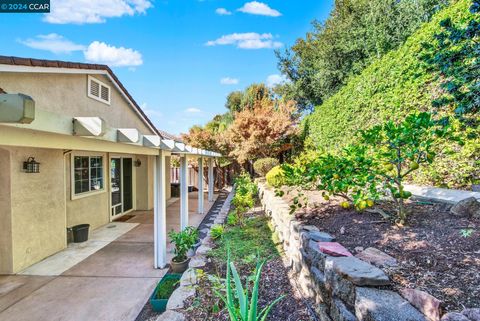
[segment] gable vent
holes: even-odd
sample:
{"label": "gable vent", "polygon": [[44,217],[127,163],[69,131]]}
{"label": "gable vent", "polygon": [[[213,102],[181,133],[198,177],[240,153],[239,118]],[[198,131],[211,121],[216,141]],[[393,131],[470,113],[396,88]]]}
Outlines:
{"label": "gable vent", "polygon": [[111,90],[110,86],[109,86],[104,83],[93,77],[89,76],[88,79],[88,97],[89,97],[107,104],[110,104],[110,90]]}

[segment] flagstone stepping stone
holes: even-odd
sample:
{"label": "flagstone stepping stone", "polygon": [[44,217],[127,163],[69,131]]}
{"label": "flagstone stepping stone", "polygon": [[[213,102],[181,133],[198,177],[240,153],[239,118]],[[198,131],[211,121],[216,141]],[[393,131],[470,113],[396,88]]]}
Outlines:
{"label": "flagstone stepping stone", "polygon": [[335,272],[358,286],[375,286],[388,285],[390,281],[387,275],[380,269],[374,266],[354,257],[337,257],[335,258],[328,258],[326,264],[326,268],[328,267],[332,268]]}
{"label": "flagstone stepping stone", "polygon": [[213,249],[211,247],[204,244],[203,244],[197,249],[196,254],[198,254],[203,255],[207,253]]}
{"label": "flagstone stepping stone", "polygon": [[318,242],[318,245],[320,249],[320,251],[324,253],[329,255],[338,257],[347,256],[353,256],[348,250],[339,243],[337,242]]}
{"label": "flagstone stepping stone", "polygon": [[192,268],[188,268],[183,274],[180,280],[180,285],[183,286],[191,286],[196,284],[197,282],[197,276],[196,269]]}
{"label": "flagstone stepping stone", "polygon": [[308,233],[309,237],[313,240],[319,242],[331,242],[335,240],[335,238],[329,234],[324,232],[314,231]]}
{"label": "flagstone stepping stone", "polygon": [[416,308],[424,314],[429,320],[434,321],[438,321],[441,319],[442,309],[442,301],[441,301],[429,294],[421,290],[404,288],[399,291],[402,296],[408,301]]}
{"label": "flagstone stepping stone", "polygon": [[441,321],[472,321],[467,318],[467,317],[460,313],[452,312],[444,315],[441,319]]}
{"label": "flagstone stepping stone", "polygon": [[197,268],[204,267],[206,264],[206,257],[205,257],[201,255],[196,255],[190,259],[189,268]]}
{"label": "flagstone stepping stone", "polygon": [[374,265],[378,267],[394,267],[398,265],[397,260],[391,256],[373,247],[370,247],[354,255],[358,258],[364,261]]}
{"label": "flagstone stepping stone", "polygon": [[355,311],[355,315],[359,321],[426,321],[424,316],[397,293],[389,290],[381,290],[373,288],[358,287],[356,290]]}

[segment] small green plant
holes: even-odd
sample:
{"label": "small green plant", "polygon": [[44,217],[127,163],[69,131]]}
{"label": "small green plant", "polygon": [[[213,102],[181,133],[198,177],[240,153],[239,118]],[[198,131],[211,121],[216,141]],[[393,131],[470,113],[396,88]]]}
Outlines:
{"label": "small green plant", "polygon": [[178,232],[171,230],[168,234],[171,242],[175,245],[174,251],[175,257],[172,259],[176,262],[184,262],[187,258],[187,253],[193,246],[196,242],[195,239],[198,239],[198,234],[196,238],[192,235],[196,229],[187,228],[182,231]]}
{"label": "small green plant", "polygon": [[230,226],[234,226],[238,224],[239,224],[239,220],[235,211],[233,211],[229,213],[227,217],[227,224]]}
{"label": "small green plant", "polygon": [[384,124],[375,126],[368,130],[360,132],[361,139],[360,143],[368,147],[377,163],[377,168],[373,170],[377,176],[382,177],[384,189],[388,190],[397,207],[398,223],[403,225],[407,219],[407,214],[404,203],[406,199],[410,198],[412,194],[404,189],[404,183],[407,178],[423,164],[429,164],[433,162],[435,157],[434,147],[439,140],[437,139],[446,137],[448,132],[448,126],[439,123],[433,120],[430,113],[423,112],[410,114],[403,122],[397,124],[391,121]]}
{"label": "small green plant", "polygon": [[179,285],[179,279],[175,279],[171,278],[164,281],[160,287],[158,287],[155,296],[156,299],[168,299],[174,291]]}
{"label": "small green plant", "polygon": [[[227,294],[225,295],[215,290],[216,295],[224,302],[229,314],[231,321],[265,321],[273,306],[285,297],[281,296],[269,304],[259,312],[258,309],[258,301],[260,281],[262,269],[266,261],[264,260],[258,262],[254,274],[248,278],[245,288],[243,287],[241,279],[234,264],[230,259],[230,253],[228,253],[226,278],[224,286]],[[250,294],[249,293],[248,279],[253,279],[253,286]],[[234,285],[232,287],[232,276]]]}
{"label": "small green plant", "polygon": [[217,240],[215,239],[219,239],[222,237],[224,233],[224,229],[223,225],[221,225],[217,224],[217,225],[212,226],[211,231],[210,231],[212,239]]}
{"label": "small green plant", "polygon": [[461,236],[465,238],[471,237],[475,230],[470,228],[466,228],[468,229],[462,229],[460,232]]}
{"label": "small green plant", "polygon": [[281,166],[274,166],[266,175],[266,180],[268,184],[269,185],[273,187],[279,187],[283,185],[285,181],[284,178],[285,178],[285,174]]}
{"label": "small green plant", "polygon": [[256,173],[263,177],[274,167],[279,165],[279,161],[277,159],[273,158],[262,158],[257,160],[256,160],[253,165],[254,169]]}

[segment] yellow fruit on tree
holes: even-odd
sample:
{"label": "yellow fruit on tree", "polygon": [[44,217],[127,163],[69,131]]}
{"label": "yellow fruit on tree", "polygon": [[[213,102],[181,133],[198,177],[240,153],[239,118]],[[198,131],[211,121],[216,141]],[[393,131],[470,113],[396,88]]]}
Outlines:
{"label": "yellow fruit on tree", "polygon": [[386,165],[385,168],[388,172],[389,171],[393,170],[394,167],[392,163],[391,165],[390,163]]}
{"label": "yellow fruit on tree", "polygon": [[375,206],[374,205],[374,201],[370,199],[369,198],[366,202],[368,206],[369,207]]}
{"label": "yellow fruit on tree", "polygon": [[346,201],[345,201],[340,204],[342,208],[346,209],[350,208],[350,203]]}
{"label": "yellow fruit on tree", "polygon": [[328,195],[324,194],[323,197],[324,199],[328,201],[330,199]]}
{"label": "yellow fruit on tree", "polygon": [[418,163],[414,161],[414,163],[413,161],[410,165],[410,168],[411,170],[415,170],[419,168],[419,164]]}
{"label": "yellow fruit on tree", "polygon": [[335,179],[339,179],[341,177],[337,174],[333,174],[333,178]]}
{"label": "yellow fruit on tree", "polygon": [[360,210],[364,210],[367,206],[367,202],[365,201],[361,201],[358,205],[358,209]]}

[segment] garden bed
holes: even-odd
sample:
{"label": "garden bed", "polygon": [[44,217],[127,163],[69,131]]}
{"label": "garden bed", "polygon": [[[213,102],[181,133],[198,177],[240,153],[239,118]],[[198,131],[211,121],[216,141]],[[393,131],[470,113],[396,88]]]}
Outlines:
{"label": "garden bed", "polygon": [[[397,289],[404,287],[420,289],[443,301],[445,311],[459,311],[465,307],[480,307],[480,220],[461,218],[452,216],[449,211],[450,206],[442,203],[411,201],[407,202],[407,207],[410,213],[407,226],[399,227],[384,219],[378,214],[366,212],[358,212],[352,209],[344,209],[339,206],[339,200],[324,201],[319,192],[308,192],[309,201],[316,206],[307,210],[301,210],[296,214],[298,219],[309,225],[315,225],[321,230],[329,233],[354,254],[363,248],[374,247],[396,258],[398,262],[398,267],[385,270],[393,282],[393,287]],[[385,202],[378,206],[386,212],[394,212],[392,204]],[[462,230],[474,230],[470,236],[462,236]],[[290,202],[293,195],[285,194],[284,199]]]}
{"label": "garden bed", "polygon": [[307,304],[290,284],[289,271],[285,266],[279,251],[276,246],[276,242],[268,226],[268,220],[262,211],[250,211],[247,215],[245,226],[227,227],[222,240],[216,241],[216,247],[209,254],[209,261],[205,267],[199,281],[196,296],[185,304],[189,307],[185,313],[186,320],[194,321],[217,320],[229,320],[228,314],[223,303],[214,293],[214,289],[220,290],[221,286],[217,278],[224,278],[226,271],[226,260],[227,246],[231,247],[231,258],[245,283],[245,276],[250,275],[254,269],[257,261],[256,255],[263,259],[267,259],[267,263],[263,267],[260,285],[259,298],[259,310],[281,295],[286,295],[284,299],[274,306],[267,319],[272,320],[285,321],[289,320],[304,321],[311,320]]}

